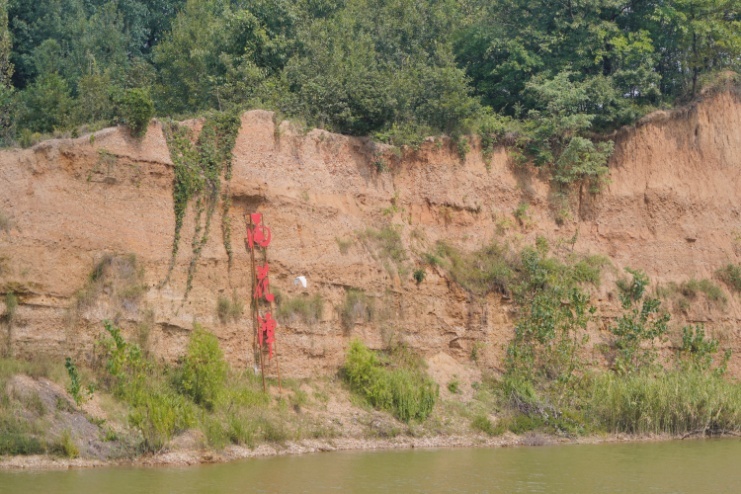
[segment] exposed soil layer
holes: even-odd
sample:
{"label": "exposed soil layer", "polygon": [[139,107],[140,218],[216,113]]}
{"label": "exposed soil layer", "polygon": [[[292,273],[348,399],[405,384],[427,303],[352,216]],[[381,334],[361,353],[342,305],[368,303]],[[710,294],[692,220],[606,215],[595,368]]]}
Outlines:
{"label": "exposed soil layer", "polygon": [[[496,239],[524,247],[543,235],[555,251],[602,254],[612,262],[592,296],[605,325],[619,308],[614,282],[626,266],[646,270],[655,285],[712,277],[718,268],[741,257],[741,102],[732,94],[720,94],[676,112],[657,114],[618,134],[608,183],[599,195],[575,189],[568,208],[555,204],[550,186],[535,170],[512,168],[505,148],[497,148],[487,164],[476,144],[462,161],[449,140],[427,141],[419,150],[398,154],[362,139],[313,130],[306,133],[262,110],[244,113],[234,152],[234,176],[228,188],[234,260],[231,270],[220,229],[222,208],[217,208],[208,239],[197,262],[192,291],[184,297],[192,250],[195,210],[189,209],[172,275],[168,281],[174,231],[173,168],[160,124],[154,121],[142,140],[133,139],[124,128],[111,128],[78,139],[47,141],[28,149],[0,150],[0,211],[6,219],[0,233],[0,292],[14,291],[20,303],[0,335],[0,342],[13,356],[72,356],[81,362],[91,361],[103,318],[116,318],[128,338],[137,339],[151,352],[173,362],[181,355],[196,321],[217,334],[228,360],[237,367],[252,366],[250,313],[222,322],[217,315],[218,296],[248,299],[248,257],[242,243],[245,211],[260,210],[272,229],[271,282],[285,298],[321,296],[323,309],[317,318],[285,316],[278,331],[278,352],[283,375],[294,377],[335,374],[351,338],[361,338],[374,349],[400,339],[434,361],[431,370],[469,361],[475,346],[480,368],[500,369],[504,345],[512,337],[513,304],[499,293],[478,299],[454,284],[442,269],[422,264],[423,257],[440,239],[470,251]],[[727,303],[715,303],[701,294],[689,303],[673,307],[676,328],[687,322],[702,322],[724,345],[735,349],[729,370],[737,376],[741,367],[741,307],[738,297],[727,291]],[[142,268],[139,284],[125,297],[130,273],[119,273],[91,288],[91,271],[106,255],[122,259],[134,253],[137,269]],[[348,288],[362,290],[375,307],[375,317],[340,317]],[[403,255],[387,256],[367,229],[399,231]],[[604,328],[597,327],[591,345],[605,341]],[[425,270],[425,280],[417,285],[412,276],[415,269]],[[293,282],[300,274],[309,280],[306,290]],[[529,205],[524,216],[513,214],[522,202]]]}

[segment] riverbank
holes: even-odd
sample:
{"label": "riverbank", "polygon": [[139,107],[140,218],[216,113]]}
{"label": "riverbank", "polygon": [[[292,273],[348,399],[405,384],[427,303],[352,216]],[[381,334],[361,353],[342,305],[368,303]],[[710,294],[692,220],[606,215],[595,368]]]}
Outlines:
{"label": "riverbank", "polygon": [[232,445],[220,451],[209,450],[179,450],[144,456],[132,459],[118,460],[70,459],[45,455],[17,456],[0,458],[0,470],[54,470],[80,468],[98,468],[120,466],[151,467],[178,467],[230,462],[246,459],[345,451],[374,451],[420,449],[532,447],[555,445],[601,444],[656,442],[687,439],[683,436],[651,435],[640,436],[621,434],[567,438],[539,433],[519,435],[507,433],[502,436],[492,438],[482,434],[473,434],[461,436],[411,437],[401,437],[386,439],[337,438],[330,440],[305,440],[280,444],[262,444],[253,449],[242,446]]}
{"label": "riverbank", "polygon": [[[223,374],[213,403],[197,402],[179,386],[185,372],[148,363],[146,373],[115,386],[105,379],[111,368],[96,375],[94,369],[59,368],[57,364],[0,359],[0,454],[0,469],[63,469],[122,465],[145,466],[179,466],[227,462],[246,458],[293,455],[331,451],[358,451],[431,448],[501,447],[660,441],[696,436],[737,434],[741,407],[741,386],[717,374],[690,368],[624,376],[602,371],[584,374],[568,395],[539,394],[529,384],[484,373],[474,362],[463,364],[442,353],[422,361],[401,347],[386,354],[369,353],[356,344],[342,375],[325,378],[268,380],[267,392],[262,391],[262,381],[249,371]],[[405,409],[373,403],[363,389],[394,397],[396,387],[415,368],[434,392],[434,401],[423,418],[406,418],[399,412],[413,408],[411,391],[402,392]],[[365,388],[355,389],[352,384],[353,369],[363,369]],[[219,358],[197,359],[190,352],[185,361],[217,362]],[[204,368],[199,384],[212,374],[212,369]],[[385,374],[382,369],[399,369]],[[83,383],[93,383],[85,390]]]}

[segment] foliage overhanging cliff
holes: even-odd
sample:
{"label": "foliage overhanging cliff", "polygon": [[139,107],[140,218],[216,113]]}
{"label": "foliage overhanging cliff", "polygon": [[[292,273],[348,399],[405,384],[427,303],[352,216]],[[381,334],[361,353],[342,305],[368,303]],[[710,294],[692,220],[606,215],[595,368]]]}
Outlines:
{"label": "foliage overhanging cliff", "polygon": [[157,115],[191,115],[210,110],[272,109],[305,121],[310,126],[353,135],[370,135],[395,144],[419,143],[426,135],[446,133],[456,138],[475,131],[492,140],[509,131],[518,135],[516,146],[536,163],[569,169],[576,162],[587,162],[592,173],[604,165],[610,146],[595,146],[590,135],[633,122],[649,111],[697,96],[703,87],[723,84],[738,77],[726,72],[738,70],[741,51],[741,4],[736,0],[646,1],[606,0],[583,2],[444,0],[303,0],[298,2],[221,0],[59,0],[44,2],[1,0],[0,11],[0,143],[28,145],[39,140],[42,133],[77,131],[80,125],[104,126],[113,122],[136,123],[138,114],[154,110]]}

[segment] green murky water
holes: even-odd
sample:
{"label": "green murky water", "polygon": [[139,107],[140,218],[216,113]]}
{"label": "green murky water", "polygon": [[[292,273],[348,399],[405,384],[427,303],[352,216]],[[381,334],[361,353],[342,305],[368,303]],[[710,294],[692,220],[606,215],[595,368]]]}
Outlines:
{"label": "green murky water", "polygon": [[249,460],[228,464],[181,468],[116,468],[39,472],[0,471],[0,494],[62,493],[67,494],[114,493],[363,493],[378,492],[403,493],[741,493],[741,439],[680,441],[648,444],[593,445],[492,449],[466,449],[333,453]]}

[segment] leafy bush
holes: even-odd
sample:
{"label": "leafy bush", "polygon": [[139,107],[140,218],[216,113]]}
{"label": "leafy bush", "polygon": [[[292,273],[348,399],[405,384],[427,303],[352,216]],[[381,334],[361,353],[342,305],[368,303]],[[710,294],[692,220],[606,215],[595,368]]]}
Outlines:
{"label": "leafy bush", "polygon": [[567,185],[581,181],[587,182],[593,192],[599,191],[605,176],[609,171],[606,164],[614,149],[614,143],[611,141],[595,143],[588,139],[576,136],[572,138],[563,150],[555,163],[553,180],[562,185]]}
{"label": "leafy bush", "polygon": [[177,381],[178,388],[184,394],[192,399],[196,403],[210,410],[214,408],[215,404],[224,388],[228,368],[217,338],[197,324],[190,338]]}
{"label": "leafy bush", "polygon": [[[696,369],[702,371],[708,371],[714,365],[714,356],[719,350],[719,341],[713,338],[707,338],[703,326],[698,324],[694,326],[686,326],[682,328],[682,341],[678,353],[678,360],[681,368],[686,369]],[[727,362],[730,358],[730,350],[726,350],[723,358],[716,369],[716,374],[724,374]]]}
{"label": "leafy bush", "polygon": [[629,268],[625,268],[625,271],[631,275],[631,279],[622,278],[618,279],[616,283],[620,293],[619,295],[623,308],[629,308],[643,297],[645,290],[649,283],[649,277],[642,271]]}
{"label": "leafy bush", "polygon": [[65,358],[65,367],[68,373],[70,379],[70,383],[68,390],[79,407],[84,402],[87,397],[83,394],[82,383],[77,368],[69,356]]}
{"label": "leafy bush", "polygon": [[566,290],[559,287],[552,289],[545,289],[535,295],[515,327],[515,336],[507,348],[507,374],[546,384],[552,381],[558,384],[562,393],[574,377],[575,373],[582,365],[581,352],[588,339],[587,328],[596,309],[589,302],[589,296],[576,288]]}
{"label": "leafy bush", "polygon": [[141,431],[144,441],[143,446],[146,451],[155,452],[161,451],[167,443],[176,433],[184,431],[196,424],[195,415],[192,404],[184,397],[167,389],[159,390],[150,388],[142,397],[129,416],[129,423]]}
{"label": "leafy bush", "polygon": [[171,437],[195,424],[195,415],[192,402],[169,387],[167,380],[167,369],[160,367],[145,359],[141,349],[136,345],[125,341],[120,330],[109,321],[103,322],[108,336],[98,343],[102,349],[105,373],[99,374],[99,382],[117,397],[130,405],[129,422],[141,432],[143,439],[143,447],[146,451],[155,452],[160,451]]}
{"label": "leafy bush", "polygon": [[529,203],[522,201],[514,211],[513,215],[517,220],[521,226],[529,226],[531,222],[528,212],[529,207]]}
{"label": "leafy bush", "polygon": [[455,140],[456,150],[459,158],[461,162],[465,162],[465,158],[471,149],[470,144],[468,138],[462,136],[458,136]]}
{"label": "leafy bush", "polygon": [[478,116],[479,120],[475,126],[479,135],[482,155],[485,162],[488,163],[491,159],[495,146],[503,140],[506,134],[512,127],[512,123],[509,117],[499,115],[493,112],[489,108],[485,108]]}
{"label": "leafy bush", "polygon": [[149,123],[154,115],[154,104],[148,89],[143,88],[126,89],[117,101],[118,113],[122,120],[129,128],[133,136],[140,137],[146,132]]}
{"label": "leafy bush", "polygon": [[668,330],[669,314],[660,312],[660,300],[649,297],[642,301],[639,309],[637,301],[633,302],[626,308],[626,312],[617,320],[617,324],[610,326],[609,330],[614,336],[613,344],[617,350],[617,355],[613,363],[614,369],[621,373],[632,373],[644,368],[649,368],[655,365],[657,356],[656,343],[664,340]]}
{"label": "leafy bush", "polygon": [[104,321],[104,327],[109,336],[100,340],[99,344],[102,350],[106,374],[100,376],[100,380],[107,389],[112,391],[117,396],[135,405],[139,403],[147,392],[146,389],[150,367],[148,363],[144,358],[141,350],[137,345],[128,343],[124,339],[119,328],[113,325],[112,321]]}
{"label": "leafy bush", "polygon": [[70,124],[71,114],[73,107],[73,103],[68,82],[57,73],[41,74],[36,81],[20,94],[21,100],[18,118],[20,126],[31,132],[49,133],[57,129],[64,129]]}
{"label": "leafy bush", "polygon": [[375,408],[389,411],[400,420],[407,422],[413,420],[424,421],[431,413],[438,395],[438,388],[421,367],[421,362],[413,360],[407,355],[398,355],[394,358],[382,359],[358,340],[354,340],[350,345],[343,371],[343,375],[349,384],[351,389],[367,400]]}

